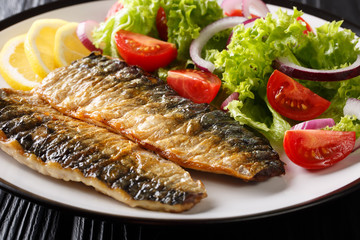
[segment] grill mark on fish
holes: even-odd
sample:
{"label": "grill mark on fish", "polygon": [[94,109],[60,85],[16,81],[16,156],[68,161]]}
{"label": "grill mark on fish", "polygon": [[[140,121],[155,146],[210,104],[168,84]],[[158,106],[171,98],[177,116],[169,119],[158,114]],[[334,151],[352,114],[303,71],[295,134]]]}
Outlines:
{"label": "grill mark on fish", "polygon": [[[141,148],[135,143],[119,135],[102,128],[65,116],[50,107],[47,103],[28,93],[6,89],[0,89],[0,145],[5,151],[14,156],[21,162],[41,172],[59,178],[81,181],[131,206],[137,206],[153,210],[179,212],[189,209],[206,196],[206,192],[201,182],[192,180],[189,174],[179,166]],[[37,160],[32,159],[29,155],[35,155]],[[20,156],[14,152],[22,152]]]}
{"label": "grill mark on fish", "polygon": [[105,126],[115,132],[120,133],[182,166],[199,170],[231,175],[247,181],[262,181],[274,176],[278,176],[285,173],[284,164],[269,143],[267,139],[253,130],[241,125],[224,112],[212,109],[209,104],[197,104],[177,95],[167,84],[134,66],[129,66],[121,60],[113,59],[93,53],[91,55],[75,62],[67,67],[56,70],[48,75],[40,86],[34,90],[41,98],[49,102],[53,107],[66,114],[101,126]]}

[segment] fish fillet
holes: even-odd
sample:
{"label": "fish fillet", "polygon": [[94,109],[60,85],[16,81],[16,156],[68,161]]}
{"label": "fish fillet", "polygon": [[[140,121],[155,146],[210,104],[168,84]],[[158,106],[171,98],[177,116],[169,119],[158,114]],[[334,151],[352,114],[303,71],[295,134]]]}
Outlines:
{"label": "fish fillet", "polygon": [[189,173],[176,164],[164,159],[157,155],[143,149],[139,145],[120,135],[109,131],[105,129],[61,114],[35,95],[25,92],[6,89],[0,89],[0,145],[2,149],[22,163],[41,173],[60,179],[82,182],[132,207],[139,207],[152,210],[174,212],[181,212],[192,207],[207,195],[203,184],[199,181],[195,181],[191,178]]}
{"label": "fish fillet", "polygon": [[63,113],[82,120],[106,127],[117,133],[120,133],[145,147],[174,162],[184,167],[238,177],[246,181],[264,181],[271,177],[285,174],[284,164],[269,143],[267,139],[258,133],[238,123],[227,114],[219,110],[214,110],[207,104],[196,104],[185,98],[178,96],[166,83],[154,77],[135,66],[129,66],[123,61],[106,57],[95,53],[77,61],[66,67],[55,70],[46,77],[40,86],[33,91],[55,108]]}

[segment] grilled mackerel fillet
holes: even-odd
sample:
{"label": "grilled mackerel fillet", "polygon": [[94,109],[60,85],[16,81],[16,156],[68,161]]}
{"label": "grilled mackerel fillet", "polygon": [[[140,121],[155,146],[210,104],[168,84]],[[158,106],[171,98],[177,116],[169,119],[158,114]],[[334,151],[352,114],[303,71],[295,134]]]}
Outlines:
{"label": "grilled mackerel fillet", "polygon": [[148,74],[135,66],[129,66],[123,61],[92,53],[91,55],[77,61],[66,67],[58,69],[48,75],[39,87],[34,90],[39,96],[61,112],[76,118],[99,125],[104,126],[137,142],[147,149],[155,151],[160,155],[184,167],[205,171],[235,176],[246,181],[262,181],[274,176],[284,174],[284,164],[279,160],[279,156],[270,145],[267,139],[235,121],[227,114],[218,110],[212,110],[208,104],[197,104],[177,95],[166,83]]}
{"label": "grilled mackerel fillet", "polygon": [[0,89],[0,145],[2,149],[22,163],[46,175],[61,179],[82,182],[130,206],[162,211],[179,212],[189,209],[206,196],[206,192],[201,182],[192,180],[190,174],[177,165],[139,147],[139,145],[118,134],[110,132],[105,129],[62,115],[36,96],[29,93],[7,89]]}

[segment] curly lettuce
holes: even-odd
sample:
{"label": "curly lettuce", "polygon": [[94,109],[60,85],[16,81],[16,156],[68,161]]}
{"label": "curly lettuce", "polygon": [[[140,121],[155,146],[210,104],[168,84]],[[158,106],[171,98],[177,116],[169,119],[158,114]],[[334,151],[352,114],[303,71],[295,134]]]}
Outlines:
{"label": "curly lettuce", "polygon": [[[282,139],[285,131],[289,129],[291,120],[284,118],[274,111],[267,101],[266,92],[267,81],[274,70],[271,63],[278,57],[286,57],[295,63],[309,68],[333,69],[347,66],[355,60],[360,51],[356,49],[357,40],[354,33],[348,30],[340,29],[341,22],[328,23],[316,29],[316,34],[312,32],[304,34],[306,27],[304,23],[297,20],[303,13],[295,8],[291,15],[279,9],[275,15],[269,13],[266,18],[256,20],[254,26],[246,29],[243,25],[236,26],[233,30],[232,40],[227,49],[220,51],[212,51],[207,59],[213,61],[217,69],[221,69],[222,78],[224,82],[223,86],[234,92],[239,92],[239,99],[230,103],[227,107],[232,116],[241,123],[249,125],[257,129],[270,139],[278,142]],[[300,81],[307,87],[331,100],[333,106],[328,110],[329,115],[338,116],[340,120],[339,111],[345,103],[346,97],[359,95],[359,79],[332,83]]]}
{"label": "curly lettuce", "polygon": [[350,30],[346,29],[341,30],[341,25],[344,21],[333,22],[325,24],[316,29],[316,34],[309,34],[304,42],[300,44],[293,50],[296,57],[303,66],[315,69],[335,69],[347,66],[355,61],[359,52],[359,51],[356,47],[358,41],[355,35],[355,33]]}
{"label": "curly lettuce", "polygon": [[162,7],[166,14],[168,30],[168,42],[174,43],[178,50],[178,54],[177,59],[181,61],[186,61],[189,57],[189,47],[193,39],[197,38],[201,29],[207,25],[223,17],[223,12],[216,0],[126,0],[121,0],[124,7],[113,16],[104,22],[93,32],[94,44],[103,49],[103,53],[111,56],[118,57],[116,46],[114,39],[116,32],[122,29],[154,37],[158,37],[158,33],[156,27],[156,18],[159,7]]}
{"label": "curly lettuce", "polygon": [[355,131],[356,135],[356,139],[360,137],[360,120],[358,119],[354,116],[344,115],[346,116],[341,117],[340,121],[334,126],[325,128],[325,130],[342,131]]}

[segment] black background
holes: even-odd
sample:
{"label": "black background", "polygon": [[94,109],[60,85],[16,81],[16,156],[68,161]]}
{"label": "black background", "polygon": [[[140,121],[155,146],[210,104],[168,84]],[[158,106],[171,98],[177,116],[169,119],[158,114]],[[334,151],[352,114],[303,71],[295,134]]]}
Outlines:
{"label": "black background", "polygon": [[[74,211],[61,209],[23,196],[19,197],[16,193],[1,185],[4,189],[0,191],[0,240],[5,239],[125,239],[228,239],[354,239],[360,239],[360,189],[354,188],[338,197],[329,199],[325,202],[279,215],[244,221],[211,224],[207,223],[193,225],[189,224],[174,224],[170,225],[128,222],[121,219],[108,219],[86,215]],[[318,9],[321,13],[325,12],[331,14],[330,18],[346,20],[360,26],[360,1],[356,0],[283,0],[289,4],[300,3]],[[36,7],[54,2],[63,3],[77,1],[61,0],[0,0],[0,20],[6,19],[0,23],[2,29],[7,22],[9,17],[15,15],[21,18],[22,14],[31,14],[23,11]],[[359,28],[352,29],[359,34]],[[272,3],[279,2],[268,0]]]}

